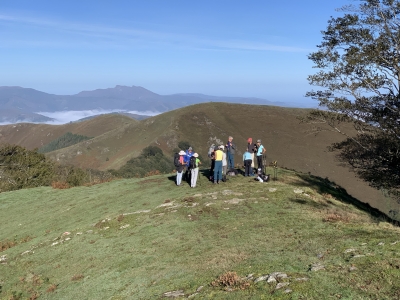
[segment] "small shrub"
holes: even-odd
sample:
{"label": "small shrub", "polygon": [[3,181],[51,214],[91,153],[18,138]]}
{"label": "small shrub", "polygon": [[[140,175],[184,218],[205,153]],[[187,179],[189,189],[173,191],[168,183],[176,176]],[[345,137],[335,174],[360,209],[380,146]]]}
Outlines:
{"label": "small shrub", "polygon": [[222,287],[227,290],[241,289],[242,290],[246,289],[250,287],[250,283],[246,280],[242,279],[238,276],[236,272],[227,272],[217,277],[219,278],[215,280],[210,284],[214,287]]}
{"label": "small shrub", "polygon": [[211,285],[217,287],[217,286],[228,287],[233,287],[237,285],[241,280],[239,276],[238,276],[236,272],[226,272],[218,277],[218,279],[212,282]]}

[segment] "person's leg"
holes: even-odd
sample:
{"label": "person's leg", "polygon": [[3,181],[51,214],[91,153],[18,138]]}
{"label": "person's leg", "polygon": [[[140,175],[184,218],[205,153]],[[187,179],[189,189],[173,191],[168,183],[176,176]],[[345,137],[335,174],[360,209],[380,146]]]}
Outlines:
{"label": "person's leg", "polygon": [[213,177],[215,166],[215,161],[213,158],[211,161],[210,176],[210,180],[213,181],[214,175]]}
{"label": "person's leg", "polygon": [[197,186],[196,185],[198,177],[199,168],[195,168],[194,170],[193,168],[192,177],[192,186],[193,188]]}
{"label": "person's leg", "polygon": [[231,169],[235,167],[234,164],[234,156],[230,151],[229,154],[229,168]]}
{"label": "person's leg", "polygon": [[214,176],[214,183],[215,183],[222,179],[221,172],[222,174],[222,161],[215,161]]}
{"label": "person's leg", "polygon": [[261,169],[261,172],[263,172],[262,157],[262,155],[259,155],[258,157],[257,155],[258,169]]}
{"label": "person's leg", "polygon": [[195,179],[194,181],[195,176],[194,175],[195,169],[192,169],[191,171],[191,175],[190,186],[193,187],[194,187],[195,183]]}
{"label": "person's leg", "polygon": [[254,169],[254,161],[255,157],[253,156],[256,154],[252,153],[251,152],[251,157],[252,159],[251,164],[251,168]]}
{"label": "person's leg", "polygon": [[251,164],[251,160],[246,160],[244,161],[245,169],[245,176],[250,176],[250,170]]}
{"label": "person's leg", "polygon": [[176,183],[178,186],[181,184],[182,177],[183,171],[181,172],[177,172]]}
{"label": "person's leg", "polygon": [[217,181],[218,172],[218,168],[220,163],[222,164],[222,162],[220,161],[215,161],[214,165],[214,169],[213,180],[215,184]]}
{"label": "person's leg", "polygon": [[218,173],[217,182],[222,181],[222,161],[221,161],[218,166]]}

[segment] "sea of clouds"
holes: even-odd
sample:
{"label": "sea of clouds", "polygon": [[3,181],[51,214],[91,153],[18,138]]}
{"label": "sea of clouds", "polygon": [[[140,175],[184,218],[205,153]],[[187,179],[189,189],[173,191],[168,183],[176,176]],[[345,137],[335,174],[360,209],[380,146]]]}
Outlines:
{"label": "sea of clouds", "polygon": [[154,116],[160,114],[160,112],[148,111],[130,111],[118,109],[112,110],[94,110],[72,111],[67,111],[45,112],[35,112],[38,114],[48,117],[52,119],[51,121],[41,122],[35,122],[26,119],[22,120],[15,120],[11,121],[9,120],[0,122],[0,126],[3,125],[7,125],[19,123],[32,123],[41,124],[60,125],[68,123],[77,121],[84,118],[91,117],[104,114],[115,113],[127,113],[148,116]]}
{"label": "sea of clouds", "polygon": [[36,112],[42,115],[54,119],[51,121],[43,122],[47,124],[59,125],[80,120],[81,119],[94,116],[105,114],[114,113],[128,113],[149,116],[154,116],[160,113],[159,112],[145,111],[133,111],[119,110],[116,109],[112,110],[95,110],[73,111],[67,111],[45,112]]}

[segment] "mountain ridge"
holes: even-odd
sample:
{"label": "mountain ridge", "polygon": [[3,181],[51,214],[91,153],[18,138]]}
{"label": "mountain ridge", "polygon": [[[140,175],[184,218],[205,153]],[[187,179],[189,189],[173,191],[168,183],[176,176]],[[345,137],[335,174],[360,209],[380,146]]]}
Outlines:
{"label": "mountain ridge", "polygon": [[[282,102],[276,102],[254,97],[237,97],[213,96],[196,93],[179,93],[167,95],[160,95],[140,86],[127,86],[117,85],[112,88],[98,89],[90,91],[82,91],[73,95],[59,95],[42,92],[31,88],[27,88],[16,86],[0,86],[0,123],[35,122],[41,123],[50,121],[41,112],[75,111],[96,110],[103,111],[120,110],[124,112],[132,111],[141,112],[153,112],[160,113],[199,103],[212,102],[219,102],[240,103],[262,105],[293,106],[288,103]],[[10,110],[16,111],[17,113],[10,114]],[[23,115],[25,114],[32,114],[28,117]]]}

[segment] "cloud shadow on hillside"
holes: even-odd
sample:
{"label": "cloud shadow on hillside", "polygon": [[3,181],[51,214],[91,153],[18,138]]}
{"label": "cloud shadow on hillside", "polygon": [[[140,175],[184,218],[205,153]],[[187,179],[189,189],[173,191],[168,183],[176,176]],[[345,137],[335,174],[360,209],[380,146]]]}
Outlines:
{"label": "cloud shadow on hillside", "polygon": [[367,203],[362,202],[348,194],[346,190],[327,178],[324,178],[317,176],[309,174],[297,174],[308,186],[316,191],[321,194],[329,194],[340,201],[346,203],[350,204],[354,206],[363,211],[367,212],[371,217],[374,222],[378,222],[382,219],[393,224],[393,225],[400,226],[400,222],[392,217],[387,215],[379,210],[371,206]]}

